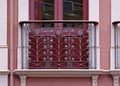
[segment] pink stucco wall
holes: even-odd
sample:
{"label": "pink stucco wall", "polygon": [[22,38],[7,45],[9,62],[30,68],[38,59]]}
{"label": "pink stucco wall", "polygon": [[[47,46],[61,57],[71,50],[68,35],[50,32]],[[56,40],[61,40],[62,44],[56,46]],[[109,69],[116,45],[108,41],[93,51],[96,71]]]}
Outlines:
{"label": "pink stucco wall", "polygon": [[110,39],[111,35],[110,37],[111,33],[111,0],[99,0],[100,3],[99,20],[100,18],[99,23],[100,28],[99,26],[100,30],[100,68],[103,69],[109,69],[110,67]]}
{"label": "pink stucco wall", "polygon": [[92,86],[91,83],[91,79],[89,78],[28,78],[27,81],[27,83],[28,81],[27,86],[49,86],[47,85],[52,86]]}
{"label": "pink stucco wall", "polygon": [[113,86],[113,83],[112,76],[108,75],[103,75],[99,77],[98,82],[98,86]]}

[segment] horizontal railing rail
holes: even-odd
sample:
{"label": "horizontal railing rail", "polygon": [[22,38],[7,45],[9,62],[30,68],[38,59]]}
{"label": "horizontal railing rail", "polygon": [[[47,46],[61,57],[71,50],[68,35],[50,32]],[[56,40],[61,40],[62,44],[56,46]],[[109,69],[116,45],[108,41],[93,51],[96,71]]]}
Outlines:
{"label": "horizontal railing rail", "polygon": [[81,20],[30,20],[28,21],[21,21],[20,20],[19,25],[21,25],[25,23],[92,23],[96,25],[99,23],[97,21],[93,21]]}
{"label": "horizontal railing rail", "polygon": [[36,21],[33,20],[29,21],[23,21],[19,22],[19,23],[21,27],[21,49],[22,67],[23,69],[27,68],[32,69],[90,69],[95,69],[96,67],[96,59],[97,57],[96,52],[97,54],[96,47],[96,27],[98,23],[99,22],[94,21],[78,20],[34,20]]}
{"label": "horizontal railing rail", "polygon": [[111,23],[114,25],[120,23],[120,21],[115,21]]}

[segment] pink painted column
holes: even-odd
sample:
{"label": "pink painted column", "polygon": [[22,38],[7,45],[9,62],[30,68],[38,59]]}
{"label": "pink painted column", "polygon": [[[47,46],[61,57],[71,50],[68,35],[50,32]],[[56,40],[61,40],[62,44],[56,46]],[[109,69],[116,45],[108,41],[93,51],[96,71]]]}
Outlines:
{"label": "pink painted column", "polygon": [[[100,35],[99,33],[100,39],[100,68],[102,69],[109,70],[110,68],[110,48],[111,44],[110,46],[111,42],[111,0],[99,0],[100,4],[99,6],[100,12],[99,10],[100,15],[99,13],[100,18],[98,19],[100,19],[99,21]],[[109,86],[113,86],[113,80],[111,76],[109,75],[101,75],[98,80],[98,86],[107,86],[105,85]]]}
{"label": "pink painted column", "polygon": [[[14,0],[9,1],[9,0],[8,1],[8,7],[9,5],[8,12],[9,14],[8,15],[9,17],[8,18],[9,23],[8,21],[8,28],[9,26],[8,31],[8,48],[9,52],[8,50],[9,54],[8,57],[9,55],[9,68],[10,72],[9,81],[9,86],[13,86],[13,81],[14,83],[13,78],[14,80],[13,73],[13,62],[14,64],[13,59],[13,55],[11,51],[12,49],[13,51],[13,46],[12,48],[13,44],[12,46],[13,42],[9,40],[13,40],[13,38],[11,34],[13,34],[13,26],[14,28],[13,23],[13,17],[9,16],[11,15],[13,15],[13,4]],[[10,35],[11,35],[11,36],[10,37]]]}
{"label": "pink painted column", "polygon": [[67,78],[66,77],[56,78],[51,78],[47,77],[49,78],[28,78],[26,82],[28,82],[27,85],[28,86],[93,86],[91,85],[92,83],[90,78],[76,78],[72,77],[71,79],[71,77]]}
{"label": "pink painted column", "polygon": [[110,67],[110,39],[111,35],[110,37],[111,33],[110,35],[111,31],[111,8],[110,10],[111,6],[111,0],[99,0],[100,2],[100,16],[99,14],[100,18],[99,24],[100,26],[100,62],[101,66],[100,64],[101,67],[99,68],[104,69],[109,69]]}
{"label": "pink painted column", "polygon": [[18,30],[18,0],[8,0],[7,4],[8,6],[8,11],[7,9],[8,12],[7,17],[8,15],[7,20],[8,22],[7,23],[8,27],[7,28],[8,32],[7,30],[8,37],[7,35],[8,50],[8,56],[9,62],[8,60],[9,64],[8,62],[9,66],[8,64],[10,72],[9,79],[9,86],[15,86],[14,83],[15,83],[14,79],[15,81],[14,73],[13,75],[14,70],[17,66],[17,45],[18,35],[17,37],[18,33],[17,34]]}

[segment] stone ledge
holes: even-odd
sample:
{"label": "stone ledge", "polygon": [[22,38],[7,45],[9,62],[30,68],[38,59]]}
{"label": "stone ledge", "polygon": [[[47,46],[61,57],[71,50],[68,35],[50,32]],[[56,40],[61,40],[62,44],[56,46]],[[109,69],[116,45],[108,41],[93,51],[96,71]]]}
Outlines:
{"label": "stone ledge", "polygon": [[15,69],[14,72],[14,74],[19,76],[34,77],[92,77],[94,75],[101,75],[103,71],[104,70],[90,69]]}
{"label": "stone ledge", "polygon": [[8,48],[8,46],[6,45],[0,45],[0,48]]}
{"label": "stone ledge", "polygon": [[8,75],[9,74],[9,70],[0,70],[0,75]]}
{"label": "stone ledge", "polygon": [[120,77],[120,69],[112,69],[111,71],[110,69],[110,74],[113,75],[119,75]]}

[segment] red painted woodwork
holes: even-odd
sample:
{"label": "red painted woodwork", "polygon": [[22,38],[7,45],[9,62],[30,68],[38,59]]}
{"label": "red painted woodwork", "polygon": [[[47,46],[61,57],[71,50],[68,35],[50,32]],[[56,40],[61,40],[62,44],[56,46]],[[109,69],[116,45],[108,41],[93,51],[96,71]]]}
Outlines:
{"label": "red painted woodwork", "polygon": [[[62,24],[45,24],[41,23],[41,24],[30,24],[31,30],[29,34],[29,46],[30,44],[29,53],[30,51],[29,58],[29,68],[35,69],[40,68],[89,68],[88,65],[89,65],[88,60],[88,41],[87,43],[88,38],[87,27],[89,27],[85,24],[79,24],[80,27],[76,26],[75,25],[75,24],[68,23]],[[41,20],[43,19],[42,15],[43,16],[42,12],[43,10],[42,5],[42,1],[44,0],[30,0],[30,19],[33,20]],[[63,20],[63,0],[54,0],[54,18],[52,19]],[[88,2],[87,0],[83,0],[83,19],[88,19]],[[69,26],[71,27],[68,27]]]}
{"label": "red painted woodwork", "polygon": [[42,0],[30,0],[29,4],[30,2],[29,9],[30,7],[29,13],[30,11],[30,17],[29,15],[30,20],[41,20],[42,18]]}

